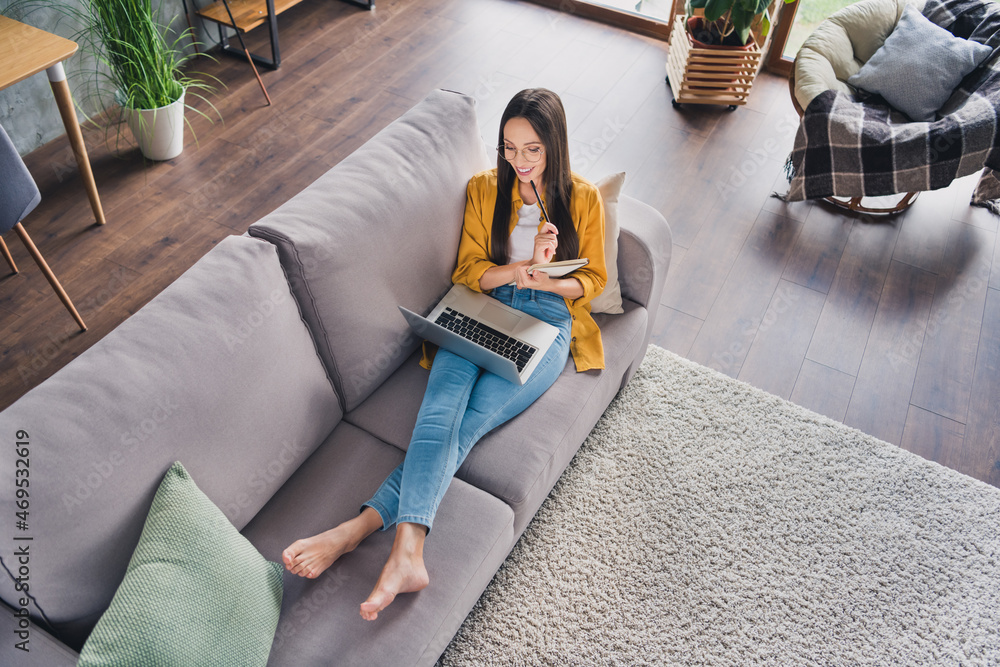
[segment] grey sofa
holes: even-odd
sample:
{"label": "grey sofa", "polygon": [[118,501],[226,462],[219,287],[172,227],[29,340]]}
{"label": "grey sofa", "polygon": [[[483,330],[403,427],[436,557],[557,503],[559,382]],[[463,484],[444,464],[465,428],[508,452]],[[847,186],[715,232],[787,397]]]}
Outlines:
{"label": "grey sofa", "polygon": [[[79,650],[121,582],[157,486],[172,462],[180,460],[196,483],[265,558],[278,562],[286,545],[351,517],[403,457],[428,374],[417,363],[420,341],[411,335],[396,305],[424,312],[447,290],[458,244],[467,179],[488,163],[471,97],[437,90],[293,199],[252,225],[246,235],[226,238],[145,307],[61,370],[0,414],[3,447],[12,450],[18,430],[31,438],[30,655],[14,648],[23,595],[15,590],[15,455],[0,456],[1,555],[7,570],[0,585],[0,664],[74,665]],[[285,574],[283,601],[269,665],[433,665],[599,417],[642,359],[648,342],[670,256],[670,234],[663,216],[637,200],[621,197],[618,261],[625,313],[597,316],[605,344],[606,370],[576,373],[571,361],[556,384],[522,415],[488,435],[474,448],[445,496],[425,553],[432,585],[420,593],[402,596],[372,623],[359,618],[358,607],[370,591],[390,548],[393,531],[379,532],[314,581]]]}

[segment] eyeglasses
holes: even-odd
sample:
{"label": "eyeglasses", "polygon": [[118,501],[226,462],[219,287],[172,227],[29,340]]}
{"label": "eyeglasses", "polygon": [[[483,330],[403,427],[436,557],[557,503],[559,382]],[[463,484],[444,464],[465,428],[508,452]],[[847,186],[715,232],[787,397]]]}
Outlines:
{"label": "eyeglasses", "polygon": [[518,151],[516,148],[500,145],[496,149],[500,156],[509,162],[513,162],[516,158],[519,152],[529,163],[535,163],[539,161],[544,153],[544,149],[539,146],[530,146]]}

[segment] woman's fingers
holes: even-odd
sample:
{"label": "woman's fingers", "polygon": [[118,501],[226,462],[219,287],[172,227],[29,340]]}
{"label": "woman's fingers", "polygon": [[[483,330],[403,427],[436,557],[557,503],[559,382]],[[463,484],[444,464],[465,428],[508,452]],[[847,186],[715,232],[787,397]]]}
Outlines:
{"label": "woman's fingers", "polygon": [[534,255],[535,263],[546,263],[552,260],[556,252],[558,245],[557,236],[558,232],[556,228],[552,223],[547,222],[543,224],[541,231],[535,236],[535,248]]}
{"label": "woman's fingers", "polygon": [[547,286],[549,276],[543,271],[539,271],[529,272],[525,266],[518,266],[515,276],[515,282],[518,289],[543,289]]}
{"label": "woman's fingers", "polygon": [[515,275],[515,282],[518,289],[524,289],[526,283],[528,279],[527,270],[525,266],[521,265],[516,268]]}

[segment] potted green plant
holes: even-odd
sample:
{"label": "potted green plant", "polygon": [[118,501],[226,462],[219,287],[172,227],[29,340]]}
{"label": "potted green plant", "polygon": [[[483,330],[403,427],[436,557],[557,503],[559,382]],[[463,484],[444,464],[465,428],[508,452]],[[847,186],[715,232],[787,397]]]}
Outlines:
{"label": "potted green plant", "polygon": [[186,95],[194,95],[203,100],[218,114],[214,106],[199,93],[213,91],[214,86],[201,77],[189,74],[183,67],[191,57],[184,52],[183,44],[192,38],[192,28],[187,28],[171,39],[171,21],[161,25],[151,0],[83,0],[79,6],[52,0],[21,0],[7,8],[29,13],[44,6],[71,20],[77,31],[69,37],[78,43],[92,66],[82,68],[89,77],[85,98],[88,102],[97,97],[97,107],[107,110],[115,107],[120,109],[119,119],[129,126],[145,158],[152,160],[169,160],[182,152],[186,107],[208,118],[205,113],[187,104]]}
{"label": "potted green plant", "polygon": [[[752,29],[756,27],[763,38],[770,31],[770,14],[766,11],[773,0],[686,0],[687,30],[695,40],[705,45],[718,46],[745,47],[752,43],[753,35]],[[704,16],[700,17],[693,14],[696,9],[704,9]]]}
{"label": "potted green plant", "polygon": [[188,59],[179,46],[190,34],[190,29],[183,31],[174,41],[168,41],[168,26],[160,26],[156,21],[151,0],[88,0],[85,6],[90,18],[90,29],[99,37],[101,58],[107,64],[116,102],[120,105],[126,122],[133,133],[144,156],[152,160],[172,159],[181,153],[183,146],[185,95],[189,89],[210,88],[203,80],[191,77],[184,72],[181,65]]}

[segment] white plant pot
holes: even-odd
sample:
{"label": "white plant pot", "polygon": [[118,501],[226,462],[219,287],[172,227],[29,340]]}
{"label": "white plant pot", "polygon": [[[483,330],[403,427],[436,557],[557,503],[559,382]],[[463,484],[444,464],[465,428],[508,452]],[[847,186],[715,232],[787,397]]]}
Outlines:
{"label": "white plant pot", "polygon": [[176,157],[182,152],[184,143],[184,91],[178,100],[166,106],[150,110],[125,109],[126,121],[138,143],[142,153],[147,159],[157,161],[169,160]]}

